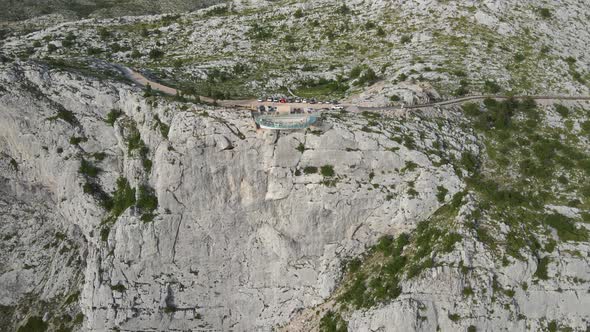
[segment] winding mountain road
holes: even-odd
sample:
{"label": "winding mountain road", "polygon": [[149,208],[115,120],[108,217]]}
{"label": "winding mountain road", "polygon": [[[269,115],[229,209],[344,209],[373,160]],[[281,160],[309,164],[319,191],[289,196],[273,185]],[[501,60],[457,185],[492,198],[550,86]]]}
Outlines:
{"label": "winding mountain road", "polygon": [[[360,111],[391,111],[405,109],[415,109],[456,105],[470,101],[483,100],[488,98],[492,98],[498,100],[504,100],[512,98],[517,99],[523,99],[530,98],[534,100],[557,101],[569,100],[576,101],[590,101],[590,96],[570,96],[548,95],[513,96],[503,95],[474,95],[425,104],[402,106],[372,107],[365,107],[352,104],[341,104],[342,106]],[[133,70],[125,66],[116,64],[115,67],[119,69],[125,76],[137,84],[145,87],[149,84],[152,89],[168,95],[177,95],[179,91],[175,89],[150,80],[140,73]],[[254,108],[258,105],[275,105],[278,103],[270,102],[259,102],[255,99],[235,100],[216,100],[212,98],[203,96],[199,96],[200,100],[209,103],[216,103],[221,106],[226,107],[241,107]],[[286,105],[320,109],[333,106],[332,104],[287,103]]]}

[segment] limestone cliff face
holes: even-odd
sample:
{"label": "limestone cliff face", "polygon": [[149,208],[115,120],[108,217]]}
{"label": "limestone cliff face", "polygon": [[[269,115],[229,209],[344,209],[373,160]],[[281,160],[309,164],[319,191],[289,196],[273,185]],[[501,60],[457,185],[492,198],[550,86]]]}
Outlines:
{"label": "limestone cliff face", "polygon": [[[95,331],[213,330],[268,331],[281,326],[291,331],[317,329],[320,311],[331,308],[343,282],[345,262],[366,252],[382,235],[410,232],[465,188],[466,170],[453,166],[450,160],[460,160],[466,153],[478,155],[483,148],[457,112],[433,110],[380,118],[375,113],[326,113],[322,124],[307,131],[277,132],[256,130],[249,112],[193,105],[161,97],[144,97],[142,91],[125,83],[46,68],[34,63],[12,62],[0,66],[0,250],[0,303],[2,328],[12,330],[36,318],[53,328]],[[436,258],[436,264],[416,277],[400,280],[401,293],[397,299],[367,309],[346,311],[349,331],[448,330],[477,326],[478,330],[538,330],[555,320],[582,331],[589,315],[587,290],[588,242],[559,242],[547,256],[545,278],[526,284],[539,270],[540,258],[522,251],[522,259],[499,260],[479,236],[465,226],[475,203],[469,194],[451,224],[462,239]],[[498,223],[501,240],[509,226]]]}
{"label": "limestone cliff face", "polygon": [[[296,311],[321,303],[332,291],[341,275],[341,259],[359,254],[380,235],[408,230],[440,206],[435,196],[437,186],[444,184],[451,195],[461,189],[461,182],[450,166],[434,167],[427,155],[390,139],[390,134],[357,130],[367,122],[363,117],[330,118],[313,131],[285,132],[256,131],[248,111],[207,109],[165,101],[145,100],[136,89],[70,73],[50,71],[36,64],[5,64],[1,71],[0,113],[3,192],[3,230],[18,227],[27,238],[40,235],[22,224],[21,216],[6,213],[12,210],[27,213],[19,204],[33,204],[31,215],[47,211],[42,226],[62,235],[56,239],[58,248],[66,241],[72,241],[82,256],[72,268],[56,268],[66,264],[67,256],[55,256],[54,263],[37,257],[37,265],[32,272],[18,252],[35,250],[22,240],[7,251],[12,257],[2,277],[24,288],[3,299],[5,306],[15,306],[32,290],[58,303],[78,288],[76,274],[83,273],[79,297],[84,331],[118,327],[123,330],[187,329],[238,330],[268,330],[273,326],[286,323]],[[86,175],[79,173],[82,159],[101,169],[93,181],[106,193],[114,192],[117,178],[124,177],[134,189],[142,185],[153,187],[158,203],[153,220],[144,223],[136,206],[126,209],[103,235],[102,230],[107,212],[84,188]],[[130,122],[137,128],[148,151],[146,158],[128,152],[127,128]],[[416,120],[399,131],[422,130],[428,135],[424,144],[432,143],[437,135]],[[103,120],[113,108],[124,112],[111,127]],[[166,139],[157,123],[170,124]],[[11,291],[11,283],[2,283],[2,293]],[[462,137],[451,150],[465,148]],[[151,160],[152,168],[142,167],[142,158]],[[410,186],[417,189],[417,195],[407,193]],[[44,211],[33,208],[42,204]]]}

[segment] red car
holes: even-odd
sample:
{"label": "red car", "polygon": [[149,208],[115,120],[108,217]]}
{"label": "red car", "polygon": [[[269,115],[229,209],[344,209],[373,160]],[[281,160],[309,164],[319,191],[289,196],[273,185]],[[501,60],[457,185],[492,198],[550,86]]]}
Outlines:
{"label": "red car", "polygon": [[278,101],[281,103],[286,103],[287,102],[286,98],[282,98]]}

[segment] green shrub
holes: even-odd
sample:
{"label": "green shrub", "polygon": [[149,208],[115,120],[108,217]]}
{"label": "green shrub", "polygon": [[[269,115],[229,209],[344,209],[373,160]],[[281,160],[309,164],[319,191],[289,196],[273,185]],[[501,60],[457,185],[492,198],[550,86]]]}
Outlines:
{"label": "green shrub", "polygon": [[471,325],[467,328],[467,332],[476,332],[477,330],[476,326],[472,325]]}
{"label": "green shrub", "polygon": [[89,177],[96,177],[101,170],[101,169],[93,165],[88,161],[82,158],[81,163],[79,169],[79,173]]}
{"label": "green shrub", "polygon": [[495,94],[500,92],[501,91],[501,87],[494,81],[492,81],[486,80],[484,84],[484,91],[487,93]]}
{"label": "green shrub", "polygon": [[468,151],[463,153],[462,152],[461,161],[461,166],[466,170],[471,173],[475,173],[479,167],[479,161],[477,157],[472,153]]}
{"label": "green shrub", "polygon": [[110,233],[110,226],[103,226],[101,229],[100,234],[101,240],[104,242],[106,242]]}
{"label": "green shrub", "polygon": [[555,106],[556,112],[562,116],[563,118],[568,117],[569,113],[569,109],[565,106],[560,104],[556,104]]}
{"label": "green shrub", "polygon": [[346,266],[347,266],[349,272],[354,274],[355,273],[359,271],[362,263],[360,259],[359,258],[355,258],[351,260],[350,260]]}
{"label": "green shrub", "polygon": [[50,53],[52,53],[56,51],[57,50],[57,46],[55,44],[51,43],[50,42],[47,46],[47,51]]}
{"label": "green shrub", "polygon": [[306,174],[314,174],[318,172],[318,168],[314,166],[306,166],[303,171],[305,175]]}
{"label": "green shrub", "polygon": [[537,268],[534,274],[535,277],[542,280],[546,280],[550,277],[548,277],[548,272],[547,267],[551,260],[550,257],[546,256],[538,260],[538,263]]}
{"label": "green shrub", "polygon": [[363,67],[359,65],[353,67],[350,72],[349,75],[350,78],[355,78],[359,77],[363,70]]}
{"label": "green shrub", "polygon": [[539,8],[538,10],[539,14],[542,18],[547,19],[551,18],[552,16],[551,10],[548,8]]}
{"label": "green shrub", "polygon": [[441,185],[437,186],[437,192],[436,196],[439,203],[443,203],[448,192],[448,188],[447,190],[444,186],[439,186]]}
{"label": "green shrub", "polygon": [[299,144],[296,148],[296,150],[300,151],[302,154],[305,150],[305,145],[303,143],[299,143]]}
{"label": "green shrub", "polygon": [[479,105],[475,103],[467,103],[462,106],[462,111],[463,109],[464,113],[470,117],[478,117],[481,113]]}
{"label": "green shrub", "polygon": [[158,60],[162,58],[164,56],[164,52],[161,50],[156,48],[149,51],[148,55],[151,59]]}
{"label": "green shrub", "polygon": [[472,296],[474,293],[473,289],[470,287],[467,287],[463,288],[462,294],[465,296]]}
{"label": "green shrub", "polygon": [[78,145],[80,143],[88,141],[89,140],[85,137],[81,137],[71,136],[69,140],[69,143],[73,145]]}
{"label": "green shrub", "polygon": [[93,47],[89,47],[87,50],[87,54],[90,56],[93,56],[98,55],[104,51],[100,48]]}
{"label": "green shrub", "polygon": [[19,167],[17,161],[13,158],[11,158],[10,162],[9,162],[14,171],[18,171]]}
{"label": "green shrub", "polygon": [[577,228],[573,220],[567,217],[560,214],[551,214],[545,216],[544,222],[556,230],[559,237],[562,241],[588,241],[588,234],[585,228]]}
{"label": "green shrub", "polygon": [[455,314],[448,314],[449,319],[454,322],[455,322],[459,321],[461,317],[459,316],[461,315]]}
{"label": "green shrub", "polygon": [[332,165],[325,165],[320,168],[320,174],[324,176],[325,177],[330,177],[334,176],[335,173]]}
{"label": "green shrub", "polygon": [[412,161],[406,161],[405,164],[404,168],[401,170],[402,172],[406,171],[411,172],[415,170],[418,166],[419,165]]}
{"label": "green shrub", "polygon": [[458,233],[450,232],[443,238],[441,249],[441,252],[450,252],[454,249],[454,245],[462,240],[462,236]]}
{"label": "green shrub", "polygon": [[246,36],[253,40],[257,40],[260,41],[269,39],[273,37],[273,27],[271,26],[263,26],[257,23],[254,23],[246,33]]}
{"label": "green shrub", "polygon": [[410,35],[403,35],[400,39],[400,43],[402,44],[406,44],[411,42],[412,38]]}
{"label": "green shrub", "polygon": [[113,126],[116,121],[123,113],[121,110],[117,109],[113,109],[107,114],[107,118],[104,121],[108,124],[112,126]]}
{"label": "green shrub", "polygon": [[111,37],[111,33],[108,29],[104,27],[100,27],[97,32],[98,32],[98,34],[101,39],[101,40],[105,40]]}
{"label": "green shrub", "polygon": [[118,284],[113,286],[113,285],[110,286],[111,290],[118,292],[123,292],[127,289],[126,288],[125,286],[121,284]]}
{"label": "green shrub", "polygon": [[332,311],[328,311],[320,320],[320,332],[348,332],[348,327],[346,322],[342,319],[341,315]]}
{"label": "green shrub", "polygon": [[131,58],[136,59],[140,58],[143,55],[136,49],[134,49],[131,53],[131,55],[130,53]]}
{"label": "green shrub", "polygon": [[296,18],[301,18],[305,15],[304,14],[301,8],[299,8],[294,12],[293,16]]}
{"label": "green shrub", "polygon": [[47,330],[49,326],[49,324],[44,321],[41,317],[36,316],[32,316],[30,317],[29,317],[26,324],[19,327],[17,331],[18,332],[43,332]]}
{"label": "green shrub", "polygon": [[64,303],[64,305],[68,305],[72,304],[77,303],[79,299],[80,291],[77,291],[69,295],[66,299]]}
{"label": "green shrub", "polygon": [[140,185],[138,192],[138,197],[137,201],[136,206],[143,211],[152,211],[156,209],[158,205],[158,199],[154,193],[153,189],[146,185]]}
{"label": "green shrub", "polygon": [[126,178],[121,177],[117,179],[115,192],[113,193],[111,213],[115,216],[119,216],[128,208],[134,205],[136,201],[135,193],[135,189],[132,188]]}
{"label": "green shrub", "polygon": [[342,4],[338,9],[337,11],[338,13],[343,15],[348,14],[352,11],[350,9],[346,4]]}
{"label": "green shrub", "polygon": [[52,121],[58,119],[60,119],[70,124],[71,125],[76,125],[79,123],[73,112],[70,111],[63,108],[60,108],[54,116],[48,118],[48,120]]}

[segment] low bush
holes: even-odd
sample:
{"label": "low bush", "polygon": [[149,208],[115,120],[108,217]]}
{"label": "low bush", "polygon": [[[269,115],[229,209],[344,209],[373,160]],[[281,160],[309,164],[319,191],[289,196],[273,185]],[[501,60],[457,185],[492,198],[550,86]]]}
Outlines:
{"label": "low bush", "polygon": [[314,166],[306,166],[303,170],[304,174],[314,174],[318,172],[318,168]]}
{"label": "low bush", "polygon": [[107,114],[107,118],[104,121],[108,124],[112,126],[113,126],[116,121],[123,113],[121,110],[117,109],[113,109]]}
{"label": "low bush", "polygon": [[86,142],[88,139],[85,137],[81,137],[71,136],[69,140],[69,143],[73,145],[78,145],[79,143]]}
{"label": "low bush", "polygon": [[141,185],[138,190],[138,197],[136,205],[138,208],[144,212],[150,212],[156,209],[158,205],[158,200],[152,188],[146,185]]}
{"label": "low bush", "polygon": [[162,58],[164,58],[163,57],[165,53],[161,50],[156,48],[151,50],[150,51],[148,54],[149,57],[154,60],[158,60]]}
{"label": "low bush", "polygon": [[548,278],[548,273],[547,269],[548,265],[551,262],[550,257],[544,257],[540,259],[539,258],[537,268],[534,274],[535,277],[542,280],[547,280]]}
{"label": "low bush", "polygon": [[544,221],[546,225],[548,225],[556,230],[559,237],[563,241],[588,241],[588,233],[585,228],[577,228],[573,220],[572,220],[567,217],[560,214],[549,214],[551,215],[546,215]]}
{"label": "low bush", "polygon": [[437,187],[437,192],[436,196],[439,203],[443,203],[448,192],[448,189],[441,185],[440,185],[438,186]]}
{"label": "low bush", "polygon": [[325,177],[331,177],[335,175],[335,173],[332,165],[325,165],[320,168],[320,174],[324,176]]}
{"label": "low bush", "polygon": [[132,188],[126,178],[121,177],[116,180],[116,189],[113,194],[112,203],[111,213],[116,217],[120,215],[128,208],[134,205],[136,201],[135,189]]}
{"label": "low bush", "polygon": [[101,171],[101,169],[93,165],[88,161],[82,158],[81,163],[79,169],[79,173],[89,177],[96,177]]}
{"label": "low bush", "polygon": [[320,332],[348,332],[348,326],[346,322],[342,319],[341,315],[332,311],[328,311],[320,320]]}

